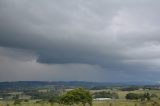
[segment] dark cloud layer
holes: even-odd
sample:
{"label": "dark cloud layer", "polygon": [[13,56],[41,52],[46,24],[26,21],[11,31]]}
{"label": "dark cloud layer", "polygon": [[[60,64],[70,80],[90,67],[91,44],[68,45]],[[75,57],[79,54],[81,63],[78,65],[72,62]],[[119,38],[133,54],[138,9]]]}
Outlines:
{"label": "dark cloud layer", "polygon": [[[0,0],[0,56],[5,61],[0,61],[0,66],[4,65],[0,70],[2,76],[10,76],[8,77],[2,77],[0,80],[29,80],[27,78],[23,78],[26,67],[29,67],[31,71],[27,72],[27,76],[29,76],[34,80],[74,80],[107,81],[117,81],[121,79],[121,81],[134,79],[139,80],[143,80],[147,79],[152,80],[159,80],[157,74],[159,69],[160,59],[160,24],[159,20],[160,16],[159,9],[160,1],[142,0],[131,1],[127,0],[110,0],[108,1],[104,0],[100,1],[94,0],[72,0],[68,1],[64,0],[61,1],[57,0],[36,0],[32,1],[24,0]],[[92,73],[90,78],[81,70],[85,70],[88,73]],[[40,76],[45,75],[40,78],[33,78],[37,72]],[[63,76],[60,78],[53,78],[49,75],[53,75],[58,76]],[[14,65],[17,68],[13,68],[14,61],[18,63]],[[7,74],[16,72],[15,76],[12,74]],[[115,78],[109,77],[113,75],[117,77]],[[47,71],[38,72],[42,70],[49,70]],[[70,77],[77,74],[77,77]],[[17,75],[19,78],[14,79]],[[153,73],[153,76],[148,74]],[[23,64],[20,67],[19,64]],[[24,64],[27,62],[26,66]]]}

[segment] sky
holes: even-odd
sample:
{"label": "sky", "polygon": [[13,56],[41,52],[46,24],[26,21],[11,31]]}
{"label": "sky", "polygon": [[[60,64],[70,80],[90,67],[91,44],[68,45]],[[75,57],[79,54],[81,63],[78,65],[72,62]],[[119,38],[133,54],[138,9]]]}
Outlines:
{"label": "sky", "polygon": [[160,0],[0,0],[0,81],[75,81],[107,82],[118,82],[149,81],[153,81],[155,82],[160,81],[160,27],[160,5]]}

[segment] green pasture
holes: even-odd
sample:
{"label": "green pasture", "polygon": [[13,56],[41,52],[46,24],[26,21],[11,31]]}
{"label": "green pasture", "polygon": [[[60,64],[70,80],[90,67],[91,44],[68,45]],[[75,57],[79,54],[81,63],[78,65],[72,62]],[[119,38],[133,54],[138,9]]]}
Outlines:
{"label": "green pasture", "polygon": [[[160,106],[159,103],[160,105],[160,101],[156,101],[156,103],[152,101],[148,102],[133,101],[127,100],[110,100],[108,101],[93,101],[93,106]],[[42,103],[36,103],[33,101],[32,101],[25,103],[23,102],[19,105],[14,105],[13,102],[14,101],[10,101],[6,102],[2,101],[0,102],[0,106],[67,106],[68,105],[64,105],[60,104],[62,105],[55,103],[56,104],[51,104],[46,102]],[[74,104],[76,105],[71,105],[74,106],[84,106],[81,104],[77,104],[79,105]],[[90,105],[85,105],[88,106]]]}
{"label": "green pasture", "polygon": [[[93,101],[93,106],[160,106],[160,90],[141,90],[129,91],[113,90],[91,90],[90,92],[92,93],[102,91],[107,91],[114,92],[118,93],[119,97],[119,99],[108,100],[102,101]],[[29,100],[29,102],[21,102],[21,104],[19,105],[14,105],[14,101],[7,101],[1,100],[0,102],[0,106],[68,106],[66,105],[60,104],[54,103],[56,104],[51,104],[47,102],[43,101],[43,102],[36,103],[36,100]],[[135,93],[142,94],[144,93],[147,92],[151,94],[155,94],[159,97],[157,99],[148,101],[132,100],[126,100],[125,97],[127,93]],[[79,105],[74,104],[74,105],[71,106],[84,106],[81,104],[77,104]],[[90,106],[88,105],[86,104],[86,106]]]}

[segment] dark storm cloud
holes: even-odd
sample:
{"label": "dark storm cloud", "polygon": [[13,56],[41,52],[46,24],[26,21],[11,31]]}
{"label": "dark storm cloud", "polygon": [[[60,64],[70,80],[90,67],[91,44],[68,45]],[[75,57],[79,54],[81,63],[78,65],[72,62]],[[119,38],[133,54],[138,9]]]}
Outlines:
{"label": "dark storm cloud", "polygon": [[[92,70],[96,70],[95,66],[98,65],[98,70],[102,70],[101,77],[105,73],[109,74],[117,72],[117,79],[119,74],[123,78],[125,76],[136,75],[139,73],[146,73],[153,72],[158,73],[160,61],[160,24],[159,1],[143,0],[130,1],[128,0],[104,0],[100,1],[94,0],[72,0],[68,1],[64,0],[61,1],[57,0],[36,0],[32,1],[24,0],[0,0],[0,47],[1,58],[10,58],[22,61],[36,60],[37,64],[33,63],[34,65],[29,64],[33,69],[38,70],[34,68],[38,63],[37,67],[41,67],[40,65],[48,64],[53,65],[58,64],[62,65],[75,64],[71,66],[76,68],[76,64],[80,64],[85,67],[88,73]],[[52,70],[46,66],[45,66],[48,70]],[[75,69],[71,69],[73,74]],[[141,80],[140,75],[138,80]],[[64,68],[58,70],[64,70]],[[5,53],[12,52],[9,54]]]}
{"label": "dark storm cloud", "polygon": [[[101,38],[98,38],[100,31],[96,34],[94,30],[102,30],[96,24],[103,24],[103,22],[100,23],[96,22],[99,17],[88,8],[85,6],[86,2],[79,1],[79,3],[74,2],[68,3],[69,2],[63,3],[55,1],[51,1],[45,2],[41,1],[37,3],[33,3],[26,1],[16,1],[11,3],[10,1],[5,1],[0,4],[5,4],[1,8],[1,37],[0,41],[1,46],[23,49],[33,50],[37,53],[38,57],[37,61],[44,63],[77,63],[98,64],[102,64],[108,61],[112,62],[111,61],[115,56],[111,55],[110,50],[105,53],[103,53],[101,46],[106,46],[106,44],[101,44]],[[103,59],[107,56],[107,61]],[[105,54],[110,54],[109,57]],[[89,24],[95,24],[95,26]],[[102,36],[104,35],[99,35]],[[107,43],[107,38],[106,41]],[[93,30],[92,27],[93,26]]]}

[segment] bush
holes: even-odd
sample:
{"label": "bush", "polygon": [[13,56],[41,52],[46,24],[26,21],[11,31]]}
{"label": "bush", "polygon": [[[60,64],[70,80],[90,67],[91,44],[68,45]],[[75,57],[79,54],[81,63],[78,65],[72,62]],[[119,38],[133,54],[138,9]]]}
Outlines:
{"label": "bush", "polygon": [[119,98],[118,94],[113,92],[114,93],[103,91],[101,92],[96,92],[93,94],[94,98],[107,98],[118,99]]}
{"label": "bush", "polygon": [[21,104],[21,100],[17,99],[14,101],[14,105],[20,105]]}
{"label": "bush", "polygon": [[24,102],[29,102],[29,100],[27,99],[25,99]]}
{"label": "bush", "polygon": [[135,100],[139,99],[140,97],[140,95],[138,94],[133,93],[129,93],[126,95],[126,99]]}
{"label": "bush", "polygon": [[139,94],[133,93],[129,93],[126,95],[126,99],[135,100],[141,99],[141,101],[145,101],[147,99],[149,101],[151,100],[149,99],[153,98],[151,97],[156,95],[150,95],[149,93]]}

